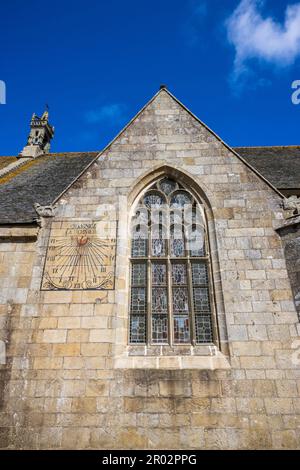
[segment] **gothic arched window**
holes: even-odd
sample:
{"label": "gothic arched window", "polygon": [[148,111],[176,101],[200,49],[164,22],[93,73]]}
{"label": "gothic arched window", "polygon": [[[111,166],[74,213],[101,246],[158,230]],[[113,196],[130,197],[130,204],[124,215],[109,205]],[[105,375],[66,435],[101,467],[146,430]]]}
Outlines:
{"label": "gothic arched window", "polygon": [[170,178],[163,178],[152,186],[139,200],[132,222],[131,271],[130,328],[129,341],[132,344],[164,345],[189,344],[193,345],[213,342],[212,314],[212,299],[210,281],[210,265],[205,218],[203,208],[196,200],[189,191]]}

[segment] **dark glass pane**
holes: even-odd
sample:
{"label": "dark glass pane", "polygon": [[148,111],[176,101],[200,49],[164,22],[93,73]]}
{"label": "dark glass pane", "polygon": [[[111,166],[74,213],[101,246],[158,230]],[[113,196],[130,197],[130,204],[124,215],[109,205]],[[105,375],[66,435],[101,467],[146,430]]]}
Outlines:
{"label": "dark glass pane", "polygon": [[166,288],[153,288],[152,291],[152,309],[153,313],[167,313],[168,309],[167,290]]}
{"label": "dark glass pane", "polygon": [[180,208],[184,208],[184,206],[192,204],[192,199],[190,195],[186,192],[184,191],[180,191],[173,195],[171,199],[171,207]]}
{"label": "dark glass pane", "polygon": [[149,223],[150,217],[149,211],[144,207],[139,207],[136,211],[135,215],[133,219],[133,227],[137,227],[139,225],[142,227],[148,227]]}
{"label": "dark glass pane", "polygon": [[201,210],[199,205],[195,203],[193,206],[191,214],[192,216],[191,223],[192,221],[193,226],[202,229],[204,229],[205,225],[206,225],[205,218],[203,211]]}
{"label": "dark glass pane", "polygon": [[199,343],[209,343],[213,341],[212,327],[210,315],[196,315],[195,319],[196,331],[196,342]]}
{"label": "dark glass pane", "polygon": [[173,285],[186,285],[187,283],[187,274],[186,265],[181,263],[182,264],[173,264],[172,267],[172,279]]}
{"label": "dark glass pane", "polygon": [[161,343],[165,344],[168,343],[168,319],[167,315],[156,315],[156,314],[152,316],[152,342],[158,344],[156,343]]}
{"label": "dark glass pane", "polygon": [[155,286],[166,285],[167,281],[166,264],[154,263],[152,265],[152,285]]}
{"label": "dark glass pane", "polygon": [[189,318],[186,314],[185,316],[175,316],[174,319],[174,339],[175,343],[190,343],[190,331]]}
{"label": "dark glass pane", "polygon": [[[180,209],[174,209],[170,214],[170,223],[173,227],[172,228],[172,234],[174,230],[174,226],[176,227],[176,231],[182,232],[183,220],[183,211]],[[175,238],[180,238],[177,236],[175,236]]]}
{"label": "dark glass pane", "polygon": [[174,315],[179,314],[188,313],[189,309],[188,300],[188,293],[187,288],[181,288],[177,287],[179,288],[173,288],[172,292],[173,298],[173,311]]}
{"label": "dark glass pane", "polygon": [[133,343],[145,343],[146,341],[146,316],[144,315],[131,315],[130,322],[130,342]]}
{"label": "dark glass pane", "polygon": [[165,202],[162,196],[158,194],[154,193],[147,193],[144,198],[144,203],[147,208],[152,209],[158,208],[165,203]]}
{"label": "dark glass pane", "polygon": [[203,245],[202,248],[194,249],[190,250],[190,256],[193,257],[204,257],[205,255],[205,248]]}
{"label": "dark glass pane", "polygon": [[166,256],[166,244],[165,240],[161,239],[152,239],[152,256],[155,257],[161,257]]}
{"label": "dark glass pane", "polygon": [[194,287],[193,286],[194,308],[195,312],[197,313],[206,312],[210,312],[210,308],[209,293],[208,288]]}
{"label": "dark glass pane", "polygon": [[168,195],[172,192],[177,188],[177,186],[176,182],[167,178],[161,180],[159,184],[161,191]]}
{"label": "dark glass pane", "polygon": [[167,211],[161,210],[153,210],[151,213],[151,235],[153,239],[165,239],[168,233],[168,215]]}
{"label": "dark glass pane", "polygon": [[132,281],[132,286],[145,286],[146,284],[146,265],[145,263],[141,264],[140,263],[138,264],[132,264],[132,276],[131,283]]}
{"label": "dark glass pane", "polygon": [[191,258],[192,257],[201,257],[205,256],[205,240],[204,231],[199,229],[200,230],[196,230],[194,229],[188,234],[187,239],[187,243]]}
{"label": "dark glass pane", "polygon": [[178,239],[171,237],[170,243],[171,247],[171,256],[174,257],[184,257],[185,255],[185,251],[184,242],[183,238],[178,238]]}
{"label": "dark glass pane", "polygon": [[131,292],[131,314],[145,314],[146,312],[146,289],[144,288],[140,288],[132,287]]}
{"label": "dark glass pane", "polygon": [[139,238],[133,238],[132,243],[132,257],[138,258],[141,257],[147,257],[148,253],[148,241],[147,239]]}
{"label": "dark glass pane", "polygon": [[192,263],[192,280],[194,285],[207,285],[208,283],[208,278],[207,265],[204,263]]}

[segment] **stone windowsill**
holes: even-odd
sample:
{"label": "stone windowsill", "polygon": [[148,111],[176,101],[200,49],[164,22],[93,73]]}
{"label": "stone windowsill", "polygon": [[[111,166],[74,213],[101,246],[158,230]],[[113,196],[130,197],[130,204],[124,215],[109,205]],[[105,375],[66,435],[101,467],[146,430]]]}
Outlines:
{"label": "stone windowsill", "polygon": [[183,347],[173,348],[166,346],[137,346],[128,346],[122,355],[115,357],[114,364],[114,369],[152,369],[169,370],[192,369],[209,370],[226,369],[230,369],[230,364],[226,356],[219,351],[214,344],[193,347],[189,346]]}

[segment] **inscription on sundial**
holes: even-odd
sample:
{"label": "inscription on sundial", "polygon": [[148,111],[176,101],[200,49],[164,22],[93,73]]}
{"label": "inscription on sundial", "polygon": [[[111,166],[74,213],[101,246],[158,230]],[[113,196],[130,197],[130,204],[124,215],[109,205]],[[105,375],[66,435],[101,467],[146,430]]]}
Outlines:
{"label": "inscription on sundial", "polygon": [[116,235],[116,222],[108,221],[53,221],[51,228],[50,239],[49,239],[42,283],[42,290],[85,290],[89,289],[98,290],[109,290],[114,289],[115,263]]}

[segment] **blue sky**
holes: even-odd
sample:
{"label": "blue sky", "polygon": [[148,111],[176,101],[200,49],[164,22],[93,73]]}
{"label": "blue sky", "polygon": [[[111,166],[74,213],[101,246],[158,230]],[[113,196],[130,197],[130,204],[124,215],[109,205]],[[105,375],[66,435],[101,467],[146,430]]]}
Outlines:
{"label": "blue sky", "polygon": [[162,83],[166,83],[170,91],[228,143],[233,146],[300,144],[300,106],[291,104],[292,82],[300,79],[300,2],[272,0],[150,0],[105,1],[99,0],[53,0],[49,2],[12,0],[0,4],[0,79],[6,83],[6,105],[0,105],[0,155],[15,155],[21,150],[26,141],[31,113],[43,113],[45,103],[49,104],[51,121],[56,131],[51,151],[70,151],[101,150],[153,95]]}

